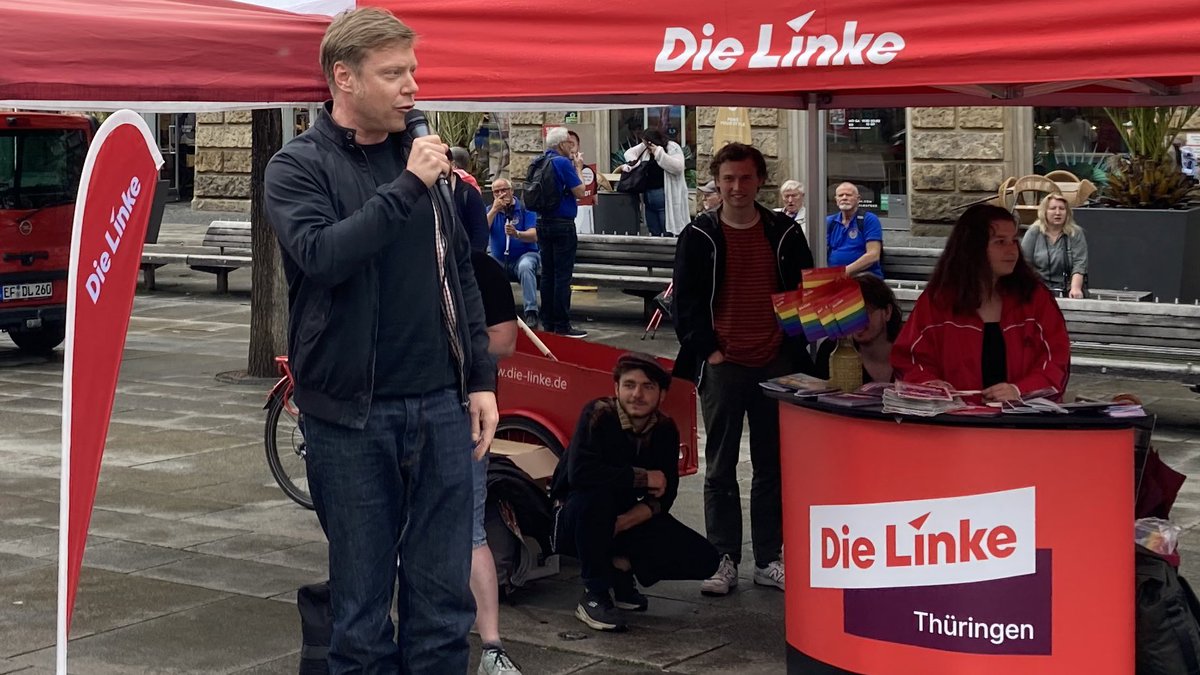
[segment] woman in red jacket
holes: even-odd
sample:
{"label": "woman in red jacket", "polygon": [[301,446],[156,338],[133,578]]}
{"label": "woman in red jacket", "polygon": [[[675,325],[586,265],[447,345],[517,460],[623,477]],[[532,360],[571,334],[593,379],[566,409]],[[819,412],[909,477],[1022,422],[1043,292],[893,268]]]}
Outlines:
{"label": "woman in red jacket", "polygon": [[1067,384],[1070,360],[1069,341],[1063,316],[1055,300],[1021,256],[1019,230],[1011,213],[997,206],[978,205],[968,208],[957,221],[931,279],[895,343],[891,359],[899,379],[911,382],[945,381],[960,390],[981,390],[984,401],[1014,400],[1031,391],[1053,386],[1060,396]]}

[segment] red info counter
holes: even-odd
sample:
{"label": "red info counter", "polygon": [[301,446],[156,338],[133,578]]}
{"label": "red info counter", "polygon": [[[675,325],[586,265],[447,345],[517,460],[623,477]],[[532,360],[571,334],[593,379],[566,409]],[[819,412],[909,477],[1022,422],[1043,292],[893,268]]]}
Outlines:
{"label": "red info counter", "polygon": [[1126,675],[1134,671],[1133,474],[1133,429],[1130,421],[1103,417],[947,417],[902,420],[874,411],[805,402],[780,394],[785,554],[787,563],[786,622],[789,673],[891,675],[1027,675],[1076,673]]}

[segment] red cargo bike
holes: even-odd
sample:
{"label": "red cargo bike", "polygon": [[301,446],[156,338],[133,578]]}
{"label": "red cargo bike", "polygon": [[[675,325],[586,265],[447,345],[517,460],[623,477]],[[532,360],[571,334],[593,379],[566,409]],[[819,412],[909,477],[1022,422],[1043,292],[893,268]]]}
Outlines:
{"label": "red cargo bike", "polygon": [[[583,406],[592,399],[613,394],[612,370],[622,350],[604,345],[542,333],[536,334],[553,357],[548,356],[524,333],[518,335],[517,353],[501,362],[497,394],[500,416],[496,438],[544,446],[559,456],[568,444]],[[299,413],[292,400],[293,378],[285,355],[276,358],[282,376],[268,396],[264,439],[268,464],[275,479],[289,497],[306,508],[312,508],[304,465],[306,448],[297,423]],[[693,383],[676,379],[663,403],[663,411],[676,421],[681,436],[679,467],[680,476],[696,474],[698,466],[697,405]],[[663,364],[669,368],[671,362],[662,358]]]}

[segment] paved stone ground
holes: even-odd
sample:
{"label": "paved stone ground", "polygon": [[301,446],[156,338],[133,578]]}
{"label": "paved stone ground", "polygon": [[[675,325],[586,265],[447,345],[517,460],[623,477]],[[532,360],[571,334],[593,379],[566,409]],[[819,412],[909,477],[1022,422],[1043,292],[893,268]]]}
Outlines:
{"label": "paved stone ground", "polygon": [[[70,655],[73,674],[226,673],[282,674],[296,672],[300,639],[294,596],[297,586],[325,578],[325,545],[314,515],[289,502],[273,483],[262,456],[263,404],[270,381],[227,383],[216,375],[244,368],[248,338],[249,272],[232,273],[229,296],[215,296],[212,275],[169,266],[159,271],[159,290],[139,293],[130,330],[78,596]],[[527,673],[778,673],[784,670],[783,594],[751,585],[747,570],[738,593],[723,599],[702,598],[693,583],[663,583],[651,590],[651,611],[633,617],[633,631],[622,636],[591,633],[571,616],[579,588],[576,568],[568,564],[559,577],[535,582],[502,607],[501,625],[508,647]],[[0,674],[44,675],[53,669],[61,352],[49,360],[22,357],[0,338]],[[1137,392],[1162,415],[1156,442],[1167,462],[1188,473],[1200,473],[1200,403],[1179,383],[1077,374],[1074,387],[1086,393]],[[593,340],[672,356],[676,345],[669,331],[643,343],[638,301],[618,294],[575,293],[576,308]],[[1200,578],[1200,484],[1186,485],[1174,517],[1188,531],[1184,538],[1185,574]],[[701,479],[685,478],[674,513],[694,528],[702,527]],[[191,242],[203,225],[165,225],[161,241]],[[748,495],[749,466],[742,466],[743,495]]]}

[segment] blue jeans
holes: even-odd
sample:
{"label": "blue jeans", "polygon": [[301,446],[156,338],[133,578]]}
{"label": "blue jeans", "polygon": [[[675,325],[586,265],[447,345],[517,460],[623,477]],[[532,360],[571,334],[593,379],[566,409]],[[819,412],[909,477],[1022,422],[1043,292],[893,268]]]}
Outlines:
{"label": "blue jeans", "polygon": [[539,247],[543,269],[541,284],[542,318],[545,330],[553,332],[564,332],[570,329],[570,321],[571,281],[578,242],[574,221],[562,219],[539,219],[537,226]]}
{"label": "blue jeans", "polygon": [[654,188],[646,191],[643,195],[645,210],[645,218],[648,232],[652,236],[664,236],[666,232],[665,227],[666,216],[665,207],[665,188]]}
{"label": "blue jeans", "polygon": [[510,279],[514,279],[520,282],[522,290],[523,312],[537,312],[538,308],[537,292],[538,276],[541,266],[541,258],[539,252],[531,251],[523,254],[517,259],[507,258],[505,264],[506,269]]}
{"label": "blue jeans", "polygon": [[[358,430],[306,416],[301,419],[308,450],[306,467],[317,514],[328,540],[333,627],[328,659],[331,674],[464,673],[470,659],[467,637],[476,612],[469,586],[473,497],[472,452],[468,415],[456,391],[449,388],[420,396],[373,400],[365,429]],[[399,631],[396,639],[390,615],[391,601],[398,582]]]}

